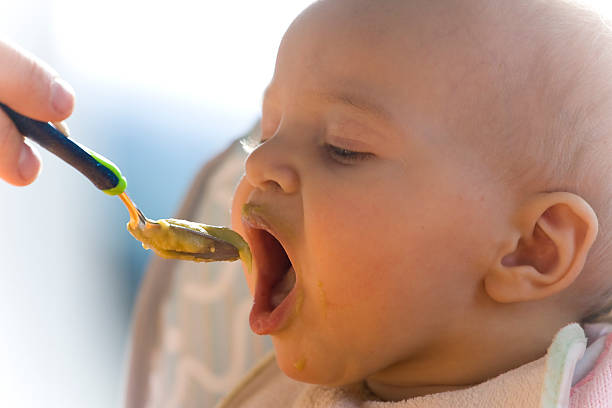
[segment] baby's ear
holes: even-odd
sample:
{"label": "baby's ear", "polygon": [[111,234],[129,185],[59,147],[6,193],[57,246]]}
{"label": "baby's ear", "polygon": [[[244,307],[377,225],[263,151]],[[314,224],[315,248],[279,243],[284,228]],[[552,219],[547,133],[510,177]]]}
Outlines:
{"label": "baby's ear", "polygon": [[598,229],[597,217],[590,205],[579,196],[566,192],[539,193],[519,209],[512,235],[505,242],[484,280],[485,289],[488,295],[497,302],[506,303],[541,299],[560,292],[569,286],[577,278],[583,267],[588,253],[596,237]]}

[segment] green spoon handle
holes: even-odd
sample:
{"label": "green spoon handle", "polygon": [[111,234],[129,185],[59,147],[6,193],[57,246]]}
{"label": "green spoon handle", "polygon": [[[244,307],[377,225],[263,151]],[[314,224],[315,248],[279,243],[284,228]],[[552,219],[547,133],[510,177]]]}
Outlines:
{"label": "green spoon handle", "polygon": [[77,143],[68,138],[49,123],[35,120],[18,113],[0,102],[0,107],[9,117],[13,121],[19,132],[60,158],[87,177],[97,188],[110,195],[117,195],[122,193],[127,185],[126,179],[122,175],[118,167],[109,160],[84,146]]}

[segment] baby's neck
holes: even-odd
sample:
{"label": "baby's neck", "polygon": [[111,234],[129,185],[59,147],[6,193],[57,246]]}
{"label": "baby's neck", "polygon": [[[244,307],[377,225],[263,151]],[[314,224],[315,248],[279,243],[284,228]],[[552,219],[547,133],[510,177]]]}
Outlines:
{"label": "baby's neck", "polygon": [[500,320],[468,332],[456,333],[441,343],[436,344],[420,355],[408,358],[384,369],[365,379],[365,384],[377,397],[387,401],[397,401],[435,393],[463,389],[481,383],[513,369],[536,360],[544,356],[556,333],[565,323],[551,324],[547,322],[543,324],[513,324],[508,321]]}
{"label": "baby's neck", "polygon": [[365,383],[366,387],[376,396],[386,401],[398,401],[426,395],[459,390],[467,388],[476,384],[473,384],[462,386],[436,385],[411,387],[409,388],[374,382],[366,380]]}

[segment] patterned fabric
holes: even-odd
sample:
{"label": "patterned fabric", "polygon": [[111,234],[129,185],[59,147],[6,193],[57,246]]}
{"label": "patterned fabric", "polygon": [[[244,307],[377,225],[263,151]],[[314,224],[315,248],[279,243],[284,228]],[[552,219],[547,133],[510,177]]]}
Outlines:
{"label": "patterned fabric", "polygon": [[[222,397],[228,394],[239,381],[272,347],[269,338],[253,335],[247,322],[252,300],[247,288],[240,263],[197,263],[166,260],[155,257],[146,274],[138,298],[133,321],[129,368],[125,406],[131,408],[212,407]],[[206,165],[195,181],[177,218],[218,225],[230,225],[229,210],[234,189],[243,171],[243,163],[246,155],[239,142],[235,142],[223,153]],[[258,124],[249,133],[259,133]]]}
{"label": "patterned fabric", "polygon": [[587,340],[583,328],[576,322],[565,327],[556,334],[551,346],[547,349],[546,373],[541,394],[541,408],[567,408],[569,401],[570,390],[574,373],[578,362],[583,356],[587,344]]}
{"label": "patterned fabric", "polygon": [[612,407],[612,334],[608,334],[605,340],[604,347],[593,369],[581,380],[572,388],[570,398],[570,407],[575,408],[593,408]]}

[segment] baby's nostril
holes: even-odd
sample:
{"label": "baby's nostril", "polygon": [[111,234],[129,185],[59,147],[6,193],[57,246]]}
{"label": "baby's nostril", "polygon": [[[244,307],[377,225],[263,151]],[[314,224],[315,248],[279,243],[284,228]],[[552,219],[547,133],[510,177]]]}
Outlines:
{"label": "baby's nostril", "polygon": [[264,183],[264,191],[275,192],[282,192],[283,190],[282,186],[276,181],[272,180],[269,180]]}

